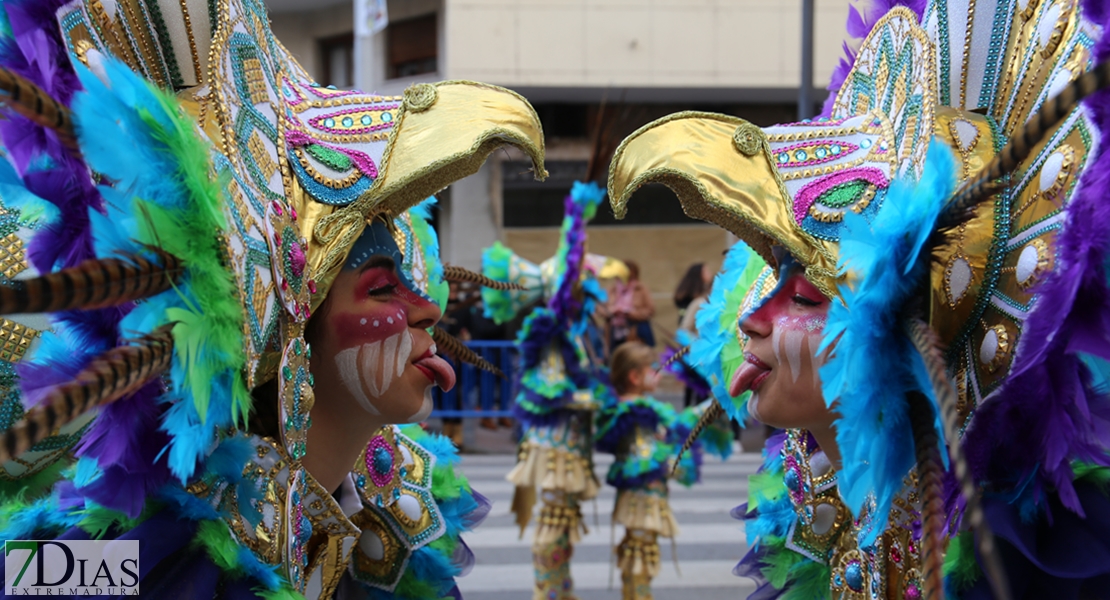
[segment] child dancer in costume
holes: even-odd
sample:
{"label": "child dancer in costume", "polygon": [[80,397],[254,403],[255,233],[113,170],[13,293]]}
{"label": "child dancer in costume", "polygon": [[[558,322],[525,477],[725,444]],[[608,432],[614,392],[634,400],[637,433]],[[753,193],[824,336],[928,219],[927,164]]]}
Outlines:
{"label": "child dancer in costume", "polygon": [[[6,430],[0,448],[3,461],[61,445],[78,460],[44,496],[5,504],[0,520],[4,539],[139,539],[141,594],[204,598],[366,596],[388,598],[437,598],[456,593],[453,580],[472,559],[458,535],[482,517],[487,505],[452,468],[457,458],[449,442],[392,424],[420,421],[430,412],[429,387],[454,385],[429,330],[440,318],[447,285],[422,199],[480,164],[496,139],[520,145],[540,165],[543,150],[536,116],[524,100],[506,90],[471,83],[420,86],[395,99],[324,89],[313,84],[270,33],[265,8],[253,0],[167,4],[147,1],[105,8],[99,2],[3,1],[2,84],[10,114],[0,125],[7,161],[0,164],[5,200],[42,215],[26,256],[43,276],[0,289],[0,314],[52,312],[53,330],[19,367],[22,418]],[[84,417],[86,423],[72,437],[46,437]]]}
{"label": "child dancer in costume", "polygon": [[[622,598],[629,600],[648,600],[652,598],[651,581],[659,572],[659,537],[673,538],[679,534],[678,525],[669,507],[667,479],[671,475],[680,446],[708,404],[692,407],[678,414],[671,405],[656,400],[649,395],[656,389],[659,376],[654,349],[638,342],[626,342],[613,351],[610,366],[610,377],[619,401],[607,403],[598,413],[597,450],[616,455],[606,480],[618,490],[612,516],[613,523],[625,526],[625,537],[615,549],[622,580]],[[684,454],[675,476],[682,485],[690,486],[699,479],[703,444],[695,443],[688,453]],[[728,428],[711,427],[711,445],[724,459],[730,454],[732,437]]]}
{"label": "child dancer in costume", "polygon": [[618,148],[611,170],[611,199],[619,216],[632,189],[654,180],[672,185],[690,214],[700,214],[736,233],[770,264],[729,330],[746,338],[744,360],[727,378],[732,399],[751,391],[748,408],[764,422],[790,429],[752,491],[748,528],[753,550],[740,568],[763,579],[758,598],[942,598],[1073,598],[1100,597],[1110,574],[1110,498],[1100,484],[1107,477],[1110,407],[1104,383],[1110,351],[1106,213],[1106,91],[1079,106],[1078,99],[1108,83],[1110,44],[1103,34],[1110,7],[1103,2],[977,2],[971,7],[938,1],[913,8],[894,7],[875,22],[821,120],[759,129],[737,118],[696,113],[677,114],[644,127]]}
{"label": "child dancer in costume", "polygon": [[595,497],[599,486],[592,466],[592,412],[607,394],[607,382],[586,338],[595,302],[604,300],[604,293],[584,268],[587,223],[593,216],[605,193],[594,184],[575,183],[565,203],[566,210],[557,254],[540,265],[529,263],[498,243],[483,254],[483,273],[494,280],[520,284],[526,292],[482,291],[486,314],[498,322],[505,322],[542,297],[544,302],[526,318],[517,340],[521,352],[520,391],[513,410],[523,427],[517,464],[507,477],[516,486],[512,506],[522,533],[530,521],[538,487],[543,503],[533,545],[535,576],[534,599],[539,600],[574,598],[569,562],[584,525],[581,518],[580,502]]}

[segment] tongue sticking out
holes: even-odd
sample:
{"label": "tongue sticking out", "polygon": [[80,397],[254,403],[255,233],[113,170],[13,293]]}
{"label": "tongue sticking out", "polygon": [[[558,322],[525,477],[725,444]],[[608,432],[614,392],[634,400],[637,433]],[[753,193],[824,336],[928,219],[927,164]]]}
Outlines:
{"label": "tongue sticking out", "polygon": [[444,392],[448,391],[454,387],[456,382],[456,376],[453,368],[447,362],[437,355],[434,355],[420,360],[415,363],[426,368],[435,374],[435,382]]}
{"label": "tongue sticking out", "polygon": [[769,372],[768,369],[758,366],[750,362],[744,361],[734,374],[730,383],[729,390],[729,394],[733,397],[737,397],[750,389],[754,381],[762,374]]}

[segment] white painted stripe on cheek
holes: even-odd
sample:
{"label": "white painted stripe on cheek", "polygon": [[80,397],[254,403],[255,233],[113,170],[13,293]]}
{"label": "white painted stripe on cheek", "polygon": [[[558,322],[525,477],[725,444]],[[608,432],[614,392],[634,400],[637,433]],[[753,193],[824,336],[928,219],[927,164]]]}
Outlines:
{"label": "white painted stripe on cheek", "polygon": [[398,349],[396,360],[396,376],[401,377],[408,362],[412,349],[413,342],[411,333],[406,329],[401,335],[400,347]]}
{"label": "white painted stripe on cheek", "polygon": [[809,350],[813,355],[813,367],[812,374],[815,387],[820,386],[820,376],[819,372],[825,361],[824,356],[815,352],[820,346],[822,339],[822,335],[818,334],[811,334],[806,336],[807,344]]}
{"label": "white painted stripe on cheek", "polygon": [[784,345],[791,371],[793,381],[796,382],[800,375],[801,349],[802,342],[805,337],[804,331],[793,330],[786,332],[785,336]]}
{"label": "white painted stripe on cheek", "polygon": [[418,423],[425,420],[431,413],[433,408],[434,408],[432,396],[432,386],[428,386],[425,391],[421,407],[414,415],[410,416],[407,420],[408,423]]}
{"label": "white painted stripe on cheek", "polygon": [[396,354],[401,336],[401,334],[396,334],[386,339],[383,343],[382,357],[381,364],[376,366],[381,374],[381,385],[379,389],[379,395],[386,392],[391,386],[394,374],[394,367],[396,359]]}
{"label": "white painted stripe on cheek", "polygon": [[379,415],[380,413],[370,402],[363,390],[358,365],[358,356],[360,348],[349,348],[338,353],[335,358],[337,368],[342,382],[347,389],[351,393],[362,408],[372,415]]}
{"label": "white painted stripe on cheek", "polygon": [[360,373],[368,388],[371,396],[376,397],[380,395],[380,390],[377,384],[377,369],[381,347],[381,341],[362,345],[363,352],[361,358],[360,369]]}
{"label": "white painted stripe on cheek", "polygon": [[780,341],[783,328],[783,323],[776,323],[773,329],[772,336],[772,346],[776,361],[776,366],[781,366],[782,362],[780,347]]}

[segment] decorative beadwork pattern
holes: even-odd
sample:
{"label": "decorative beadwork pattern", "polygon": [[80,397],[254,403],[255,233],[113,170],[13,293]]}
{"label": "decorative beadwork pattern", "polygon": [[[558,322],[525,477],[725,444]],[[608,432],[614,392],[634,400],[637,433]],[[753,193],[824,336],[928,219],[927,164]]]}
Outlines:
{"label": "decorative beadwork pattern", "polygon": [[33,342],[41,333],[41,332],[14,321],[4,318],[0,318],[0,361],[14,363],[20,361]]}

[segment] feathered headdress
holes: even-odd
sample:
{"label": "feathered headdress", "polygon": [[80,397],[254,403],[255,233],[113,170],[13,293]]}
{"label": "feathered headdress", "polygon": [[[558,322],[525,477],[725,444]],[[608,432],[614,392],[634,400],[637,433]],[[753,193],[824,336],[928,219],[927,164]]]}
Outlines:
{"label": "feathered headdress", "polygon": [[[826,332],[834,358],[821,372],[826,399],[839,414],[838,439],[846,463],[840,486],[853,511],[860,511],[865,498],[875,498],[880,525],[908,469],[916,463],[924,492],[927,548],[937,550],[942,527],[940,437],[951,451],[973,525],[989,540],[977,511],[974,481],[1039,493],[1054,489],[1067,509],[1083,512],[1071,485],[1073,459],[1107,465],[1106,399],[1093,388],[1083,354],[1107,356],[1104,263],[1106,233],[1092,229],[1100,214],[1095,197],[1102,193],[1100,103],[1081,108],[1078,100],[1104,85],[1110,68],[1095,64],[1101,6],[1048,3],[977,2],[971,15],[938,1],[922,7],[880,7],[881,19],[856,18],[858,31],[870,30],[820,120],[761,129],[737,118],[699,113],[679,113],[642,127],[620,145],[611,167],[609,185],[614,210],[620,217],[633,190],[648,182],[663,182],[677,193],[687,213],[729,228],[774,267],[782,249],[804,268],[808,280],[844,307],[831,310]],[[926,589],[939,589],[939,551],[925,550]],[[878,364],[864,349],[889,351]],[[650,148],[668,148],[664,158]],[[877,373],[880,364],[897,370]]]}

